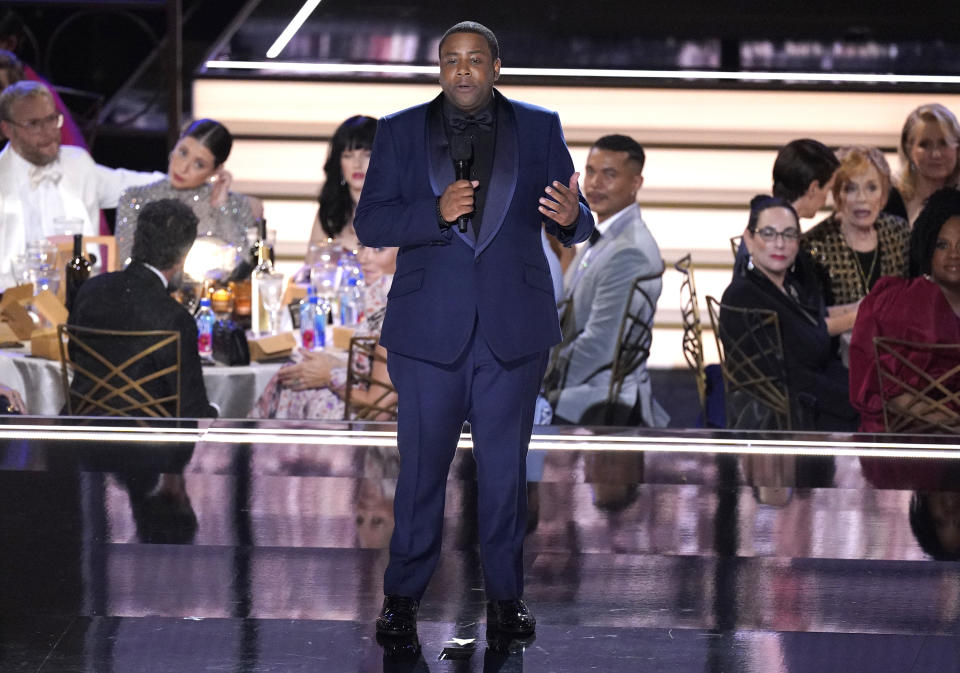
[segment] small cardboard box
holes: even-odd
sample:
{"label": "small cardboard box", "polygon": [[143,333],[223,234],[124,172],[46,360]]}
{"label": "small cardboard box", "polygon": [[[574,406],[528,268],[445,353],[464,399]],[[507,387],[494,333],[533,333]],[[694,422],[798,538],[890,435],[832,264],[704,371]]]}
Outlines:
{"label": "small cardboard box", "polygon": [[353,327],[338,326],[340,325],[332,327],[332,344],[334,348],[346,351],[350,349],[350,341],[355,331]]}
{"label": "small cardboard box", "polygon": [[69,313],[63,303],[53,294],[46,289],[34,297],[30,302],[38,315],[54,327],[67,321]]}
{"label": "small cardboard box", "polygon": [[0,322],[0,347],[9,347],[13,345],[20,345],[21,340],[11,327],[5,322]]}
{"label": "small cardboard box", "polygon": [[0,314],[6,326],[16,335],[17,339],[22,341],[30,339],[33,332],[36,328],[34,319],[24,304],[15,301],[5,304],[0,310]]}
{"label": "small cardboard box", "polygon": [[33,297],[33,284],[20,285],[6,289],[0,299],[0,309],[1,309],[12,303],[18,303]]}
{"label": "small cardboard box", "polygon": [[55,328],[47,328],[35,329],[30,339],[31,347],[31,354],[35,357],[39,357],[56,361],[60,361],[60,353],[58,341],[58,330]]}
{"label": "small cardboard box", "polygon": [[[0,341],[10,341],[14,340],[21,341],[29,339],[35,326],[34,322],[24,304],[33,298],[33,284],[27,284],[9,288],[4,291],[0,304],[0,318],[3,329]],[[11,338],[10,333],[16,336]]]}
{"label": "small cardboard box", "polygon": [[288,357],[296,346],[296,340],[292,332],[286,332],[275,335],[248,338],[248,343],[251,361],[264,361],[275,360]]}

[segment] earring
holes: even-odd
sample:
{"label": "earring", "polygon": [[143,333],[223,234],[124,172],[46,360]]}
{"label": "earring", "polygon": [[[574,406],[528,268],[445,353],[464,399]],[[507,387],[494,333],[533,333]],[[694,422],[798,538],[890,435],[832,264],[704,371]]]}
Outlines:
{"label": "earring", "polygon": [[340,180],[340,185],[343,186],[346,184],[345,178],[341,173]]}
{"label": "earring", "polygon": [[748,254],[748,258],[747,267],[748,270],[752,270],[756,267],[755,266],[752,259],[752,254]]}

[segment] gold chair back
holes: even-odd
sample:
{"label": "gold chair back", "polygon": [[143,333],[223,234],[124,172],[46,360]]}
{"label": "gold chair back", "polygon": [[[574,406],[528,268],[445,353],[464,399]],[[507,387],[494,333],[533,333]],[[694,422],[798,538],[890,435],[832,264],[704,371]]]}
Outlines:
{"label": "gold chair back", "polygon": [[904,433],[937,433],[960,434],[960,344],[938,344],[906,341],[882,337],[874,337],[875,363],[880,386],[884,423],[887,432]]}
{"label": "gold chair back", "polygon": [[711,323],[717,342],[725,390],[726,424],[728,428],[788,430],[792,429],[791,404],[784,358],[784,352],[778,317],[774,310],[749,309],[722,304],[713,297],[707,296],[707,302]]}
{"label": "gold chair back", "polygon": [[674,264],[675,269],[684,276],[680,289],[680,302],[683,328],[682,347],[685,359],[694,375],[701,409],[706,414],[706,378],[702,332],[701,319],[693,271],[691,254],[689,253]]}
{"label": "gold chair back", "polygon": [[733,255],[735,261],[743,238],[743,235],[737,235],[730,238],[730,242],[731,248]]}
{"label": "gold chair back", "polygon": [[[612,417],[627,377],[648,359],[652,341],[653,319],[656,306],[655,302],[643,288],[644,283],[661,277],[663,272],[636,277],[631,287],[630,297],[624,311],[618,332],[617,345],[613,361],[609,366],[611,372],[607,402],[605,424],[613,423]],[[586,379],[588,380],[608,367],[600,367]],[[648,422],[652,419],[643,419]]]}
{"label": "gold chair back", "polygon": [[[62,383],[68,414],[76,416],[127,416],[180,417],[181,385],[180,332],[167,330],[143,331],[127,331],[96,329],[61,324],[58,328]],[[159,367],[154,358],[161,355],[164,350],[162,362],[171,363]]]}
{"label": "gold chair back", "polygon": [[[374,364],[379,362],[385,364],[387,360],[377,348],[379,339],[375,336],[353,336],[350,341],[346,382],[344,420],[395,421],[397,417],[397,397],[396,390],[389,378],[377,378],[374,373]],[[374,392],[375,397],[369,402],[357,400],[351,393],[356,385]]]}

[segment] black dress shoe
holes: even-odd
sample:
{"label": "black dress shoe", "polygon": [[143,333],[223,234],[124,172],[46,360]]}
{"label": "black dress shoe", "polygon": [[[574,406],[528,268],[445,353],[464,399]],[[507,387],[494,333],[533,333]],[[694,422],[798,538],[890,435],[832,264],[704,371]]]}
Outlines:
{"label": "black dress shoe", "polygon": [[407,597],[394,595],[386,595],[380,615],[376,621],[376,632],[381,635],[394,636],[416,636],[416,624],[419,602],[415,599]]}
{"label": "black dress shoe", "polygon": [[512,600],[501,600],[489,601],[487,607],[487,625],[488,631],[494,631],[523,637],[531,635],[535,632],[536,620],[521,598]]}

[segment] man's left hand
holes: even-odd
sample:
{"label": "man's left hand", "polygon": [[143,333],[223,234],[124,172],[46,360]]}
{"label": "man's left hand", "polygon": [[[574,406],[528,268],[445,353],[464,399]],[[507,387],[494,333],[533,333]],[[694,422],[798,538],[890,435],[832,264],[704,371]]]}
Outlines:
{"label": "man's left hand", "polygon": [[558,181],[554,181],[551,186],[544,188],[547,196],[540,199],[539,211],[544,215],[564,227],[569,227],[576,223],[580,213],[579,204],[579,192],[578,181],[580,173],[576,172],[570,177],[569,186],[565,186]]}

